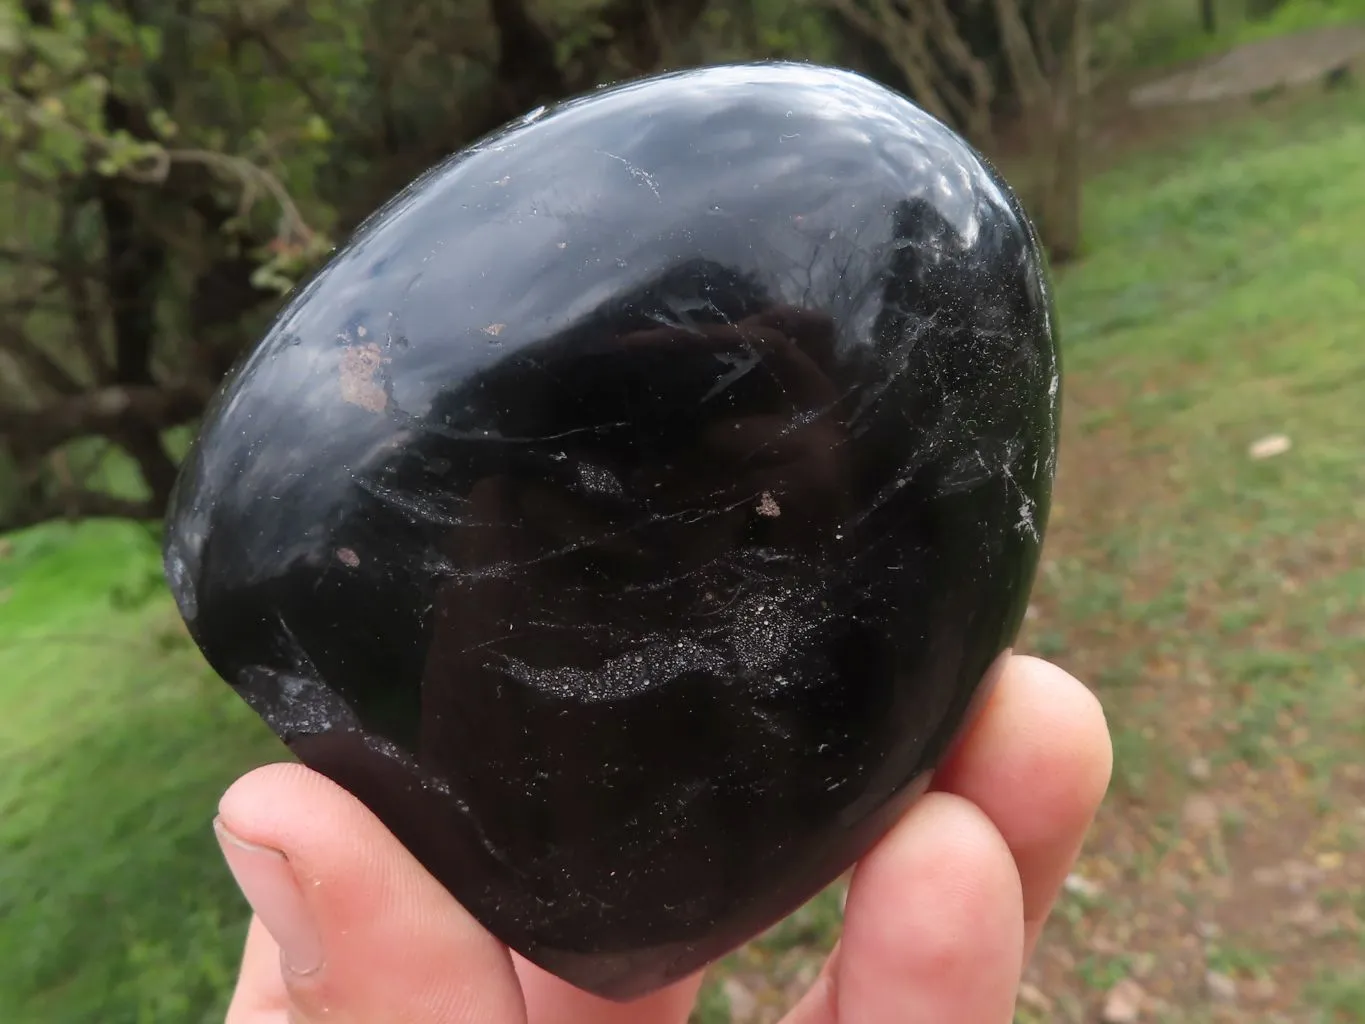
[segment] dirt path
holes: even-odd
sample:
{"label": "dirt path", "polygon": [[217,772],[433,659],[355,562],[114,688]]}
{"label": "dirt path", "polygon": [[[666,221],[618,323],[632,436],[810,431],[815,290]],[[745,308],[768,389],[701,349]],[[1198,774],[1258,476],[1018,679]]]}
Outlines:
{"label": "dirt path", "polygon": [[1324,28],[1245,45],[1174,74],[1135,88],[1129,93],[1129,102],[1136,108],[1158,107],[1215,102],[1248,98],[1275,90],[1299,87],[1322,81],[1334,72],[1349,67],[1365,55],[1365,24]]}

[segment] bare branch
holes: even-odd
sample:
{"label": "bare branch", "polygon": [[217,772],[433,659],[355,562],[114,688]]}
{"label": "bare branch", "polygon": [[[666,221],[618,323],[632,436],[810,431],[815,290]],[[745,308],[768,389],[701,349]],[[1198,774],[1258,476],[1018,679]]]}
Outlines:
{"label": "bare branch", "polygon": [[174,163],[198,164],[205,167],[237,186],[241,189],[238,216],[244,216],[254,204],[261,191],[268,193],[281,211],[276,235],[282,243],[305,246],[315,237],[283,184],[274,174],[244,158],[210,150],[188,148],[184,149],[162,149],[151,152],[142,163],[128,168],[125,172],[128,177],[141,183],[159,184],[165,181]]}
{"label": "bare branch", "polygon": [[[146,147],[139,160],[119,169],[129,179],[142,184],[163,184],[174,164],[193,164],[205,167],[240,189],[239,216],[246,215],[263,191],[274,200],[280,211],[277,233],[278,241],[291,246],[307,247],[316,237],[315,232],[309,227],[283,183],[271,172],[242,157],[231,154],[196,148],[167,149],[145,139]],[[0,101],[11,107],[31,125],[40,125],[51,119],[33,101],[12,90],[0,86]],[[110,151],[111,141],[74,123],[66,122],[64,126],[100,153]]]}
{"label": "bare branch", "polygon": [[970,83],[970,108],[964,112],[964,116],[969,122],[980,112],[985,113],[985,125],[976,126],[978,136],[982,127],[989,129],[989,109],[995,94],[995,87],[989,67],[968,46],[945,0],[929,0],[929,9],[933,12],[937,26],[934,40],[954,66]]}
{"label": "bare branch", "polygon": [[16,530],[57,519],[113,519],[157,520],[164,512],[155,502],[121,498],[98,491],[76,489],[63,491],[22,505],[0,523],[5,530]]}
{"label": "bare branch", "polygon": [[86,361],[90,375],[95,380],[104,379],[107,368],[102,343],[102,330],[90,287],[90,276],[78,271],[80,244],[76,236],[76,222],[80,208],[76,203],[67,202],[62,205],[57,241],[64,257],[55,264],[61,286],[65,292],[75,329],[74,336]]}
{"label": "bare branch", "polygon": [[881,46],[901,71],[920,106],[935,117],[957,127],[980,143],[988,142],[992,134],[991,109],[995,88],[988,65],[974,54],[965,39],[948,0],[918,0],[912,3],[899,3],[894,0],[820,0],[857,30]]}
{"label": "bare branch", "polygon": [[879,41],[906,78],[917,101],[928,113],[948,123],[959,123],[940,92],[941,77],[937,74],[926,36],[928,26],[922,19],[924,8],[917,4],[910,4],[899,10],[888,0],[870,0],[870,9],[855,0],[824,0],[828,6],[870,39]]}
{"label": "bare branch", "polygon": [[[32,381],[59,395],[78,395],[85,385],[82,381],[43,347],[36,343],[23,328],[12,323],[0,322],[0,348],[18,364]],[[5,415],[0,410],[0,420]],[[0,427],[0,437],[5,432]]]}
{"label": "bare branch", "polygon": [[116,435],[131,422],[165,429],[188,422],[200,413],[211,389],[200,383],[184,383],[176,386],[113,386],[68,396],[37,408],[0,407],[0,436],[29,452],[47,451],[74,438],[93,435]]}
{"label": "bare branch", "polygon": [[1028,27],[1020,10],[1018,0],[994,0],[1002,46],[1014,81],[1022,102],[1026,108],[1035,109],[1046,101],[1049,91],[1049,83],[1034,47]]}

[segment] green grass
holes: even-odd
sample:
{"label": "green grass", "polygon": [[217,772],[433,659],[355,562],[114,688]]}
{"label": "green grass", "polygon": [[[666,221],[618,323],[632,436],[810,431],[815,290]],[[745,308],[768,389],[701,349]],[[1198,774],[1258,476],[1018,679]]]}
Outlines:
{"label": "green grass", "polygon": [[235,971],[244,920],[242,903],[221,863],[210,829],[218,793],[240,772],[279,753],[275,743],[223,685],[213,682],[179,630],[168,600],[158,588],[145,600],[158,567],[155,547],[145,530],[126,524],[45,527],[12,537],[13,550],[0,567],[0,834],[0,1020],[21,1024],[219,1020]]}
{"label": "green grass", "polygon": [[[1292,688],[1313,683],[1321,728],[1349,727],[1330,703],[1359,689],[1365,633],[1343,627],[1358,620],[1365,600],[1365,574],[1350,547],[1365,519],[1365,427],[1358,400],[1365,372],[1365,101],[1359,92],[1296,110],[1288,121],[1253,121],[1172,154],[1123,167],[1095,183],[1089,225],[1092,256],[1060,281],[1074,447],[1064,450],[1058,524],[1076,516],[1104,522],[1106,530],[1062,551],[1039,586],[1062,607],[1061,622],[1137,623],[1171,654],[1198,655],[1225,678],[1258,687],[1264,699],[1243,711],[1252,718],[1274,711],[1265,704],[1275,693],[1296,704]],[[1289,452],[1258,460],[1247,453],[1257,439],[1282,432],[1291,439]],[[1113,687],[1145,669],[1151,650],[1113,665]],[[1087,462],[1102,444],[1109,465]],[[1069,460],[1090,479],[1067,479]]]}
{"label": "green grass", "polygon": [[[1058,296],[1066,355],[1067,424],[1048,556],[1035,593],[1042,614],[1032,629],[1052,655],[1098,686],[1109,712],[1116,750],[1114,832],[1139,824],[1153,850],[1135,862],[1132,901],[1155,913],[1151,885],[1191,841],[1178,822],[1182,799],[1193,789],[1183,766],[1196,754],[1209,760],[1225,827],[1200,848],[1201,870],[1233,880],[1242,899],[1262,900],[1265,923],[1284,911],[1279,892],[1247,892],[1246,872],[1234,877],[1227,857],[1293,857],[1315,830],[1348,821],[1360,798],[1347,779],[1365,745],[1365,420],[1360,403],[1365,374],[1365,94],[1358,90],[1285,106],[1275,115],[1242,122],[1173,150],[1132,161],[1093,182],[1088,229],[1089,258],[1059,276]],[[1319,977],[1303,978],[1285,938],[1244,923],[1236,942],[1206,950],[1210,969],[1257,977],[1284,961],[1302,1020],[1365,1020],[1357,962],[1361,935],[1342,933],[1318,939]],[[1252,445],[1280,433],[1292,443],[1281,455],[1255,459]],[[1302,779],[1302,785],[1236,782],[1253,773]],[[1237,809],[1270,798],[1277,806],[1252,817]],[[1111,978],[1081,982],[1101,994]],[[1275,853],[1279,829],[1292,838]]]}
{"label": "green grass", "polygon": [[[1178,730],[1228,726],[1205,752],[1216,765],[1268,763],[1286,755],[1303,767],[1327,814],[1339,796],[1337,770],[1365,747],[1365,574],[1359,555],[1365,536],[1365,415],[1365,93],[1345,89],[1277,117],[1239,122],[1195,143],[1138,158],[1095,181],[1088,200],[1088,258],[1059,276],[1058,297],[1066,351],[1067,436],[1056,513],[1029,641],[1097,683],[1114,722],[1120,792],[1153,802],[1164,835],[1178,828],[1178,791],[1160,788],[1180,766]],[[243,914],[208,829],[218,794],[238,773],[281,750],[190,650],[158,586],[155,546],[145,532],[124,524],[43,527],[12,538],[0,569],[0,1019],[9,1024],[218,1020],[235,968]],[[792,955],[828,945],[839,919],[837,896],[829,894],[729,964],[794,972]],[[1361,1019],[1359,971],[1323,966],[1302,991],[1303,1010],[1323,1021]],[[1274,952],[1239,939],[1220,948],[1218,965],[1245,973],[1273,963]],[[1218,722],[1187,722],[1183,702],[1204,678],[1220,715]],[[1126,969],[1118,959],[1080,956],[1082,985],[1103,986]],[[1248,445],[1275,432],[1291,437],[1290,451],[1264,461],[1249,457]],[[724,996],[708,988],[705,1020],[725,1020]],[[1263,827],[1253,814],[1227,830],[1232,843]]]}

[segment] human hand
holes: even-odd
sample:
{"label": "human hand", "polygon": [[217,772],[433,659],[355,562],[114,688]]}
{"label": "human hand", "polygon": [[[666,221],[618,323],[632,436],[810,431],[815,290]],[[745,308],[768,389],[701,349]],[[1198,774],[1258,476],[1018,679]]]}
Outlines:
{"label": "human hand", "polygon": [[[785,1024],[1010,1024],[1021,974],[1108,784],[1113,756],[1102,709],[1086,688],[1056,666],[1027,657],[1013,657],[969,732],[940,771],[933,787],[857,866],[849,890],[842,938],[818,979],[785,1020]],[[574,989],[505,949],[465,912],[358,800],[321,776],[297,764],[277,764],[250,772],[226,791],[215,827],[230,866],[255,910],[227,1024],[684,1024],[702,979],[694,977],[629,1005],[610,1003]]]}

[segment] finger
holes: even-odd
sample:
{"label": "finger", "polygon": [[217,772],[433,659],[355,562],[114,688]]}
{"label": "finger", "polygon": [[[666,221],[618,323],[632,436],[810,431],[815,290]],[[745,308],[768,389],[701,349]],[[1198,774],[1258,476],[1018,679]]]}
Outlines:
{"label": "finger", "polygon": [[948,793],[928,793],[857,866],[849,889],[842,939],[820,979],[787,1018],[786,1024],[934,1024],[959,1021],[974,1024],[1009,1024],[1013,1017],[1023,947],[1022,898],[1019,878],[1005,841],[987,817],[970,802]]}
{"label": "finger", "polygon": [[280,952],[279,947],[259,919],[253,913],[248,930],[238,980],[226,1019],[225,1024],[263,1024],[284,1020],[288,1007],[288,994],[285,988],[280,968]]}
{"label": "finger", "polygon": [[594,996],[564,982],[514,953],[513,960],[522,986],[530,1024],[686,1024],[703,977],[699,974],[631,1003],[616,1003]]}
{"label": "finger", "polygon": [[237,781],[222,798],[215,827],[232,872],[281,954],[272,964],[268,944],[253,934],[230,1019],[253,1020],[243,1014],[286,994],[290,1022],[437,1024],[524,1024],[525,1012],[509,954],[438,884],[359,801],[324,777],[298,764],[281,764],[258,769]]}
{"label": "finger", "polygon": [[959,795],[980,807],[1001,833],[1013,854],[1021,878],[1026,929],[1025,956],[1030,956],[1059,890],[1079,852],[1085,836],[1108,787],[1112,766],[1112,750],[1104,713],[1097,699],[1086,687],[1062,669],[1036,658],[1011,657],[983,710],[935,780],[934,788]]}

